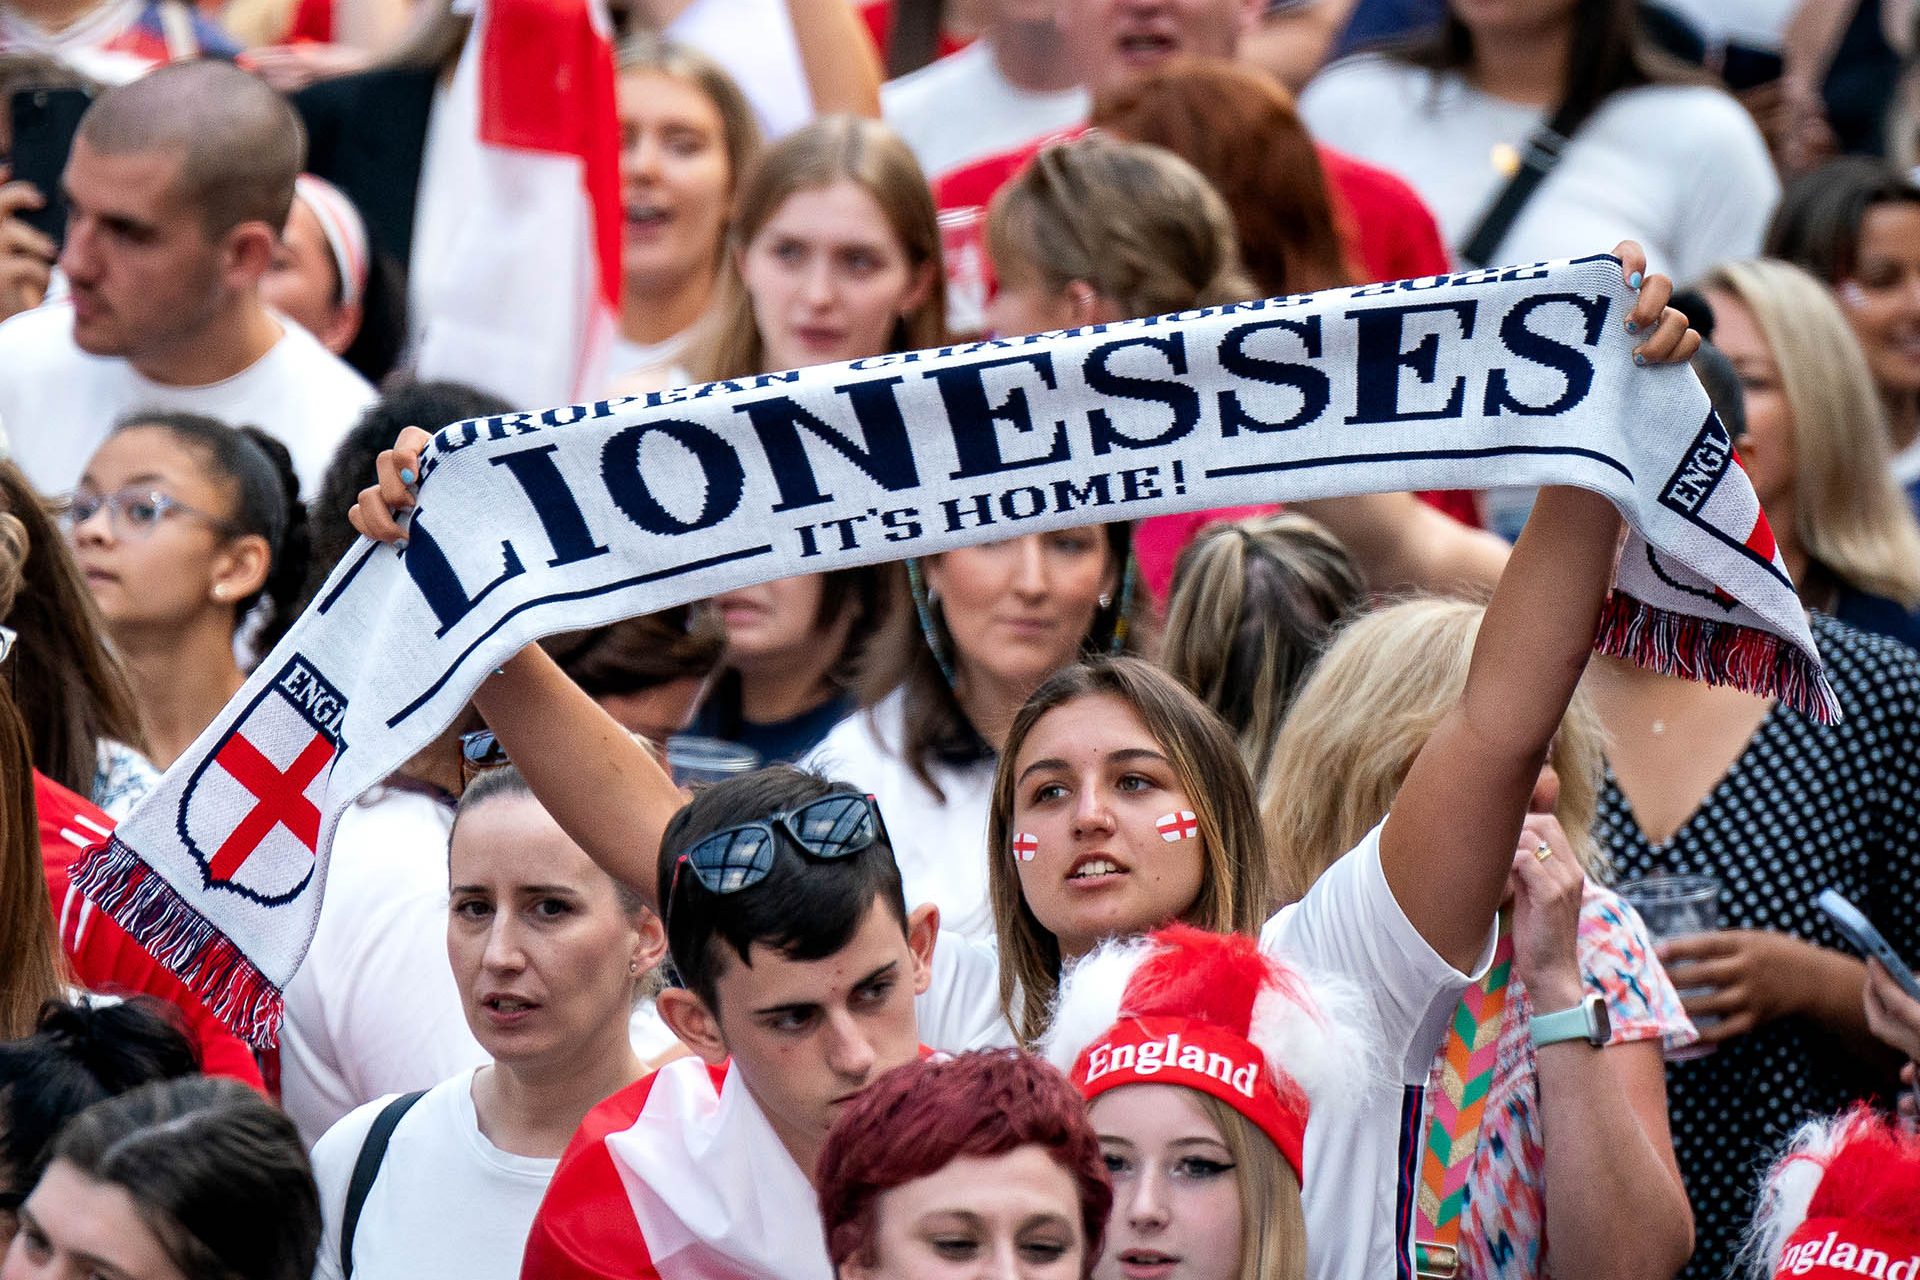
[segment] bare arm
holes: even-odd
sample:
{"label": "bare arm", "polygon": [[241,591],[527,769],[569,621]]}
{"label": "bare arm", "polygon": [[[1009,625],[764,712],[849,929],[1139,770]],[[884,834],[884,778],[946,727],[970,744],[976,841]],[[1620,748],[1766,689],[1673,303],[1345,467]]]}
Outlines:
{"label": "bare arm", "polygon": [[[1668,1129],[1662,1045],[1656,1040],[1625,1043],[1597,1049],[1582,1039],[1539,1047],[1536,1054],[1537,1092],[1544,1150],[1546,1266],[1551,1274],[1583,1280],[1670,1280],[1692,1252],[1693,1220]],[[1580,931],[1587,881],[1571,842],[1552,815],[1529,814],[1512,865],[1514,975],[1525,988],[1535,1014],[1550,1014],[1577,1007],[1588,991],[1581,965]],[[1622,1236],[1620,1223],[1633,1223],[1633,1231]],[[1550,851],[1544,860],[1535,851],[1541,844]]]}
{"label": "bare arm", "polygon": [[[473,702],[539,800],[569,837],[609,874],[634,887],[658,910],[657,856],[664,828],[686,799],[654,757],[560,670],[538,645],[528,645],[475,691]],[[348,518],[357,530],[382,542],[404,540],[404,515],[415,505],[411,478],[418,474],[419,456],[431,437],[417,428],[409,428],[377,460],[378,483],[363,491]]]}
{"label": "bare arm", "polygon": [[863,22],[849,0],[786,0],[802,63],[817,114],[849,113],[876,119],[880,116],[879,87],[881,79],[880,63]]}
{"label": "bare arm", "polygon": [[[1621,519],[1609,499],[1584,490],[1556,486],[1543,490],[1483,619],[1461,700],[1436,729],[1408,772],[1382,833],[1381,857],[1386,879],[1402,910],[1437,953],[1460,970],[1477,961],[1502,898],[1528,798],[1586,663],[1611,580]],[[1629,318],[1649,337],[1635,350],[1650,363],[1686,359],[1699,344],[1678,313],[1665,308],[1672,283],[1658,276],[1647,278]],[[1645,270],[1644,255],[1636,244],[1616,248],[1630,277]]]}
{"label": "bare arm", "polygon": [[1350,551],[1374,591],[1384,593],[1417,590],[1484,598],[1493,592],[1512,550],[1496,535],[1468,527],[1410,493],[1385,493],[1300,501],[1290,506],[1325,525]]}
{"label": "bare arm", "polygon": [[1597,1049],[1579,1040],[1544,1046],[1536,1052],[1545,1171],[1547,1270],[1555,1276],[1588,1280],[1651,1280],[1675,1275],[1693,1251],[1693,1217],[1674,1155],[1668,1122],[1662,1045],[1653,1039]]}

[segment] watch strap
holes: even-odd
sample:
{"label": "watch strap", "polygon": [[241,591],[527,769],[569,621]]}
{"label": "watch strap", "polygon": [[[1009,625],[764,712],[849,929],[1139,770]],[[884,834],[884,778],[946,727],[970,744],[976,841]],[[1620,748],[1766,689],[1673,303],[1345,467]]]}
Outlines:
{"label": "watch strap", "polygon": [[1529,1026],[1531,1041],[1536,1048],[1567,1041],[1591,1039],[1589,1004],[1592,997],[1587,997],[1571,1008],[1548,1014],[1536,1014],[1531,1018]]}

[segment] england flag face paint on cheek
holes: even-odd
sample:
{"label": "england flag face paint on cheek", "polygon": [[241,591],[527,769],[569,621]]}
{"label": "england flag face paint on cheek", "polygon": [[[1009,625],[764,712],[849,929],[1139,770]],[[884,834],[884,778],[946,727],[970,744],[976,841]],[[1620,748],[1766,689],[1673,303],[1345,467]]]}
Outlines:
{"label": "england flag face paint on cheek", "polygon": [[1200,834],[1196,814],[1188,810],[1180,810],[1164,815],[1156,821],[1156,827],[1165,842],[1172,843],[1195,838]]}
{"label": "england flag face paint on cheek", "polygon": [[1011,848],[1014,858],[1020,862],[1030,862],[1036,857],[1038,846],[1037,837],[1031,833],[1021,832],[1012,837]]}

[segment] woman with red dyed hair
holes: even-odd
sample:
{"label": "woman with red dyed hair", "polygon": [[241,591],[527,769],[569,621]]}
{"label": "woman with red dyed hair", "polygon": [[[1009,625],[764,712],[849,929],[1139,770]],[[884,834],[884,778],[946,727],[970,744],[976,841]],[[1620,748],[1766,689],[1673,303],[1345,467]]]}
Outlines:
{"label": "woman with red dyed hair", "polygon": [[921,1059],[887,1072],[846,1106],[826,1142],[815,1179],[828,1251],[839,1280],[919,1280],[948,1275],[1005,1280],[1089,1280],[1100,1251],[1112,1196],[1099,1145],[1074,1086],[1046,1063],[1017,1051],[982,1051],[947,1059]]}

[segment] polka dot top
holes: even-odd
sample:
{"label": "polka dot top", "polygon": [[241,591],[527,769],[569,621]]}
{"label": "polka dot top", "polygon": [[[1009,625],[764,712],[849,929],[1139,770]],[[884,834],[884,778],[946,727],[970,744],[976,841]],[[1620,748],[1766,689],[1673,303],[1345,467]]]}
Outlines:
{"label": "polka dot top", "polygon": [[[1846,719],[1827,728],[1776,704],[1734,764],[1667,844],[1651,845],[1609,770],[1595,833],[1612,854],[1616,882],[1660,873],[1705,873],[1719,879],[1721,926],[1777,930],[1852,954],[1813,901],[1822,888],[1834,887],[1861,908],[1908,961],[1920,963],[1920,653],[1816,613],[1811,626]],[[1751,1218],[1755,1183],[1768,1154],[1809,1114],[1835,1112],[1859,1096],[1890,1099],[1898,1083],[1850,1056],[1811,1022],[1787,1018],[1767,1025],[1701,1059],[1669,1064],[1667,1088],[1676,1153],[1696,1214],[1697,1250],[1682,1276],[1690,1280],[1721,1280],[1733,1266],[1741,1232]]]}

